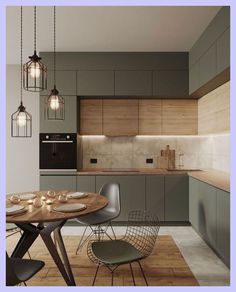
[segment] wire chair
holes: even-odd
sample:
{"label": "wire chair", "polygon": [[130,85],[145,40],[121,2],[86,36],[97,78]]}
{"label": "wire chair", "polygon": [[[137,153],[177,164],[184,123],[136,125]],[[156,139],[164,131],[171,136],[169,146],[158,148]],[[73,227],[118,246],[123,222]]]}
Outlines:
{"label": "wire chair", "polygon": [[140,268],[143,277],[147,286],[148,286],[148,282],[140,262],[143,259],[149,256],[152,252],[159,232],[160,224],[157,216],[152,215],[148,210],[135,210],[130,212],[129,212],[127,229],[123,238],[114,240],[95,241],[91,241],[88,243],[87,252],[89,258],[93,263],[97,264],[97,268],[95,274],[92,285],[94,286],[99,268],[102,265],[106,266],[111,272],[111,284],[113,287],[113,272],[121,265],[126,264],[130,265],[131,274],[134,286],[136,286],[132,266],[132,262],[137,262]]}

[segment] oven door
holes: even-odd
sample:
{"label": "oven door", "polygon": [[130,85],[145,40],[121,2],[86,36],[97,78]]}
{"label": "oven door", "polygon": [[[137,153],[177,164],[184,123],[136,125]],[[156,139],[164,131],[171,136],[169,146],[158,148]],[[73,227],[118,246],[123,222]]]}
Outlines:
{"label": "oven door", "polygon": [[67,141],[41,141],[40,150],[40,169],[73,169],[75,170],[77,165],[76,160],[77,162],[76,155],[76,143]]}

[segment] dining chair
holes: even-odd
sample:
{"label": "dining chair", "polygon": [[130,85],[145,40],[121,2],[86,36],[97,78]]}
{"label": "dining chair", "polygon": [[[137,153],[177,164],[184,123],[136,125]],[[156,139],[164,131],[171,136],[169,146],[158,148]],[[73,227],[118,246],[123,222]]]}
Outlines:
{"label": "dining chair", "polygon": [[129,264],[132,278],[134,286],[136,286],[134,275],[132,267],[132,263],[137,262],[139,266],[146,285],[148,286],[148,282],[140,262],[143,259],[149,256],[152,252],[156,242],[160,226],[157,216],[152,215],[149,211],[139,210],[129,211],[128,220],[128,225],[124,237],[120,239],[99,241],[89,241],[87,248],[87,253],[89,258],[93,263],[97,264],[97,268],[95,274],[92,285],[94,286],[99,268],[102,265],[106,266],[111,272],[111,284],[113,287],[113,273],[118,267],[125,264]]}
{"label": "dining chair", "polygon": [[10,258],[6,252],[6,286],[15,286],[22,283],[26,286],[26,281],[32,278],[36,273],[42,269],[45,263],[43,261],[27,259],[15,258]]}
{"label": "dining chair", "polygon": [[[77,218],[76,221],[81,224],[86,225],[78,246],[76,250],[76,255],[80,249],[81,250],[84,245],[91,237],[96,236],[97,240],[100,240],[105,234],[108,238],[112,239],[107,231],[109,227],[111,228],[114,238],[116,238],[114,230],[111,221],[119,216],[121,208],[120,205],[120,187],[118,183],[113,182],[111,183],[107,183],[102,186],[99,192],[99,194],[107,198],[108,199],[108,203],[106,207],[96,212]],[[86,231],[90,227],[90,232],[88,236],[84,239]]]}

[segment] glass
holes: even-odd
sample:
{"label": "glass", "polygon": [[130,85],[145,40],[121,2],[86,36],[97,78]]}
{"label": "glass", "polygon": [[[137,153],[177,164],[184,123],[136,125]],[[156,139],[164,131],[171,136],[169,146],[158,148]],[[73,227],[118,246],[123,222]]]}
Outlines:
{"label": "glass", "polygon": [[63,203],[67,202],[68,198],[67,199],[67,194],[63,194],[59,195],[59,199],[58,197],[59,202]]}
{"label": "glass", "polygon": [[47,191],[47,196],[50,198],[55,198],[56,196],[56,192],[51,190]]}

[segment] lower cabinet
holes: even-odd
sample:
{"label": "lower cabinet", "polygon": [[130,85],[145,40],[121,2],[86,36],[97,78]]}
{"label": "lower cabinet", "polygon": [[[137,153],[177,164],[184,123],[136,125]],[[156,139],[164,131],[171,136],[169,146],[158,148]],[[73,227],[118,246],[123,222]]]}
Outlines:
{"label": "lower cabinet", "polygon": [[98,192],[102,185],[106,183],[112,182],[116,182],[120,184],[121,209],[121,212],[118,218],[115,219],[115,221],[127,221],[129,211],[134,210],[145,210],[145,176],[96,176],[96,192]]}
{"label": "lower cabinet", "polygon": [[76,186],[77,191],[84,192],[95,192],[96,188],[95,187],[95,176],[77,176],[77,188]]}
{"label": "lower cabinet", "polygon": [[165,178],[165,221],[173,221],[188,222],[189,220],[189,188],[188,183],[189,179],[187,175],[166,175]]}
{"label": "lower cabinet", "polygon": [[41,175],[40,178],[40,190],[51,190],[49,189],[56,190],[67,190],[76,191],[76,182],[77,176],[75,175],[71,176],[73,175]]}
{"label": "lower cabinet", "polygon": [[149,175],[151,176],[146,176],[146,209],[150,211],[152,214],[157,215],[159,220],[164,221],[165,220],[164,215],[164,205],[165,201],[164,184],[164,175]]}
{"label": "lower cabinet", "polygon": [[227,266],[230,266],[230,193],[225,192],[206,183],[200,181],[196,179],[190,177],[189,182],[189,213],[190,222],[195,229],[201,236],[219,255]]}

